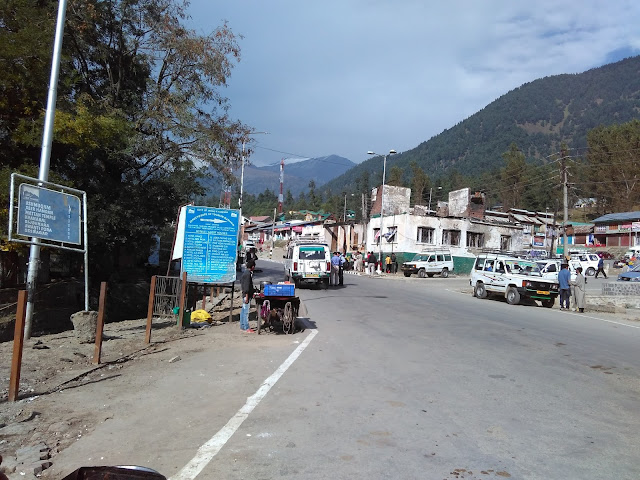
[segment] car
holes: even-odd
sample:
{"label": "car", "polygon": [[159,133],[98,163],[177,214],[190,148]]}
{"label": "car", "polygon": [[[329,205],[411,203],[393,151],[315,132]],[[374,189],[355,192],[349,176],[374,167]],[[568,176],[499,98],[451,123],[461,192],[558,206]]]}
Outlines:
{"label": "car", "polygon": [[331,268],[331,254],[328,245],[317,237],[318,236],[302,236],[295,240],[290,241],[287,247],[287,252],[283,255],[284,261],[284,271],[285,281],[293,282],[296,288],[303,284],[313,284],[321,286],[325,289],[329,288]]}
{"label": "car", "polygon": [[537,263],[519,258],[501,254],[482,254],[477,256],[471,272],[470,284],[473,288],[473,296],[483,299],[491,295],[503,296],[509,304],[514,305],[520,303],[522,299],[530,299],[540,301],[543,307],[552,308],[559,293],[559,285],[556,278],[543,278]]}
{"label": "car", "polygon": [[614,257],[612,254],[606,251],[596,251],[595,254],[604,259],[607,260],[613,259]]}
{"label": "car", "polygon": [[583,268],[585,276],[594,276],[598,268],[598,264],[600,260],[600,258],[597,254],[593,253],[575,252],[570,252],[571,260],[575,260],[579,261]]}
{"label": "car", "polygon": [[[561,269],[561,265],[564,261],[560,259],[553,259],[555,260],[538,261],[536,262],[540,269],[541,274],[544,278],[557,279],[558,273]],[[584,269],[579,261],[572,260],[568,262],[571,275],[571,280],[576,280],[577,272],[576,268],[581,267]]]}
{"label": "car", "polygon": [[619,281],[623,281],[640,282],[640,263],[626,272],[619,274],[617,280]]}
{"label": "car", "polygon": [[409,277],[415,273],[419,278],[423,278],[427,276],[430,278],[437,274],[446,279],[454,269],[454,264],[450,250],[425,250],[415,255],[411,261],[405,262],[401,265],[401,269],[405,277]]}

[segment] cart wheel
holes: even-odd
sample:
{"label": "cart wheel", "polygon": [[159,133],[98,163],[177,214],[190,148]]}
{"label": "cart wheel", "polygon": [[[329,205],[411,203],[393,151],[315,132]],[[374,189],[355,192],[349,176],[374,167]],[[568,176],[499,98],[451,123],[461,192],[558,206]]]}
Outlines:
{"label": "cart wheel", "polygon": [[287,302],[284,309],[283,316],[283,329],[285,333],[289,333],[293,334],[295,329],[293,311],[292,307],[291,302]]}

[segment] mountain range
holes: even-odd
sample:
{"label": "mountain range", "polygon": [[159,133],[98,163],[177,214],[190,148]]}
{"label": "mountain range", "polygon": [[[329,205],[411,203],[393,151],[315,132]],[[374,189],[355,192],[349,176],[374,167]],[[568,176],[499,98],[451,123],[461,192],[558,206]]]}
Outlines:
{"label": "mountain range", "polygon": [[[525,84],[505,94],[475,114],[408,151],[388,157],[387,170],[396,165],[404,170],[405,179],[409,176],[411,162],[415,162],[432,178],[442,177],[454,170],[468,176],[503,166],[502,153],[508,150],[511,143],[515,142],[529,162],[545,163],[552,154],[559,152],[562,143],[566,143],[572,156],[579,156],[585,153],[587,145],[586,137],[589,130],[597,126],[627,122],[640,116],[640,55],[577,74],[565,74],[546,77]],[[338,193],[355,184],[365,171],[382,173],[380,158],[370,158],[327,183],[322,189]]]}
{"label": "mountain range", "polygon": [[[355,163],[343,157],[335,155],[315,158],[289,163],[285,159],[284,172],[284,193],[288,190],[296,197],[301,191],[307,191],[310,181],[314,181],[318,187],[343,174],[354,167]],[[268,189],[279,194],[280,188],[280,164],[257,167],[252,165],[245,166],[244,179],[244,192],[251,194],[259,194]]]}

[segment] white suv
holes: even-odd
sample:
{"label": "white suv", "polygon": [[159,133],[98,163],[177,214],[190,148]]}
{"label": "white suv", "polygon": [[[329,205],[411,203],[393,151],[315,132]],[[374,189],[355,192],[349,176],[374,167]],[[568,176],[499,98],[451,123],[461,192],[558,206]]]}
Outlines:
{"label": "white suv", "polygon": [[581,252],[570,252],[570,257],[572,261],[579,261],[583,268],[585,275],[590,276],[594,276],[597,270],[600,258],[597,254],[593,253]]}
{"label": "white suv", "polygon": [[450,251],[446,250],[425,250],[424,252],[416,254],[412,260],[402,264],[401,269],[406,278],[416,273],[418,277],[423,278],[427,276],[430,278],[439,273],[443,278],[447,278],[454,269],[454,263]]}
{"label": "white suv", "polygon": [[541,301],[542,305],[549,308],[553,306],[559,293],[559,285],[556,279],[542,278],[538,264],[534,262],[500,254],[482,254],[477,257],[471,273],[470,283],[473,288],[473,295],[478,298],[485,298],[491,294],[497,294],[506,298],[507,302],[514,305],[520,303],[521,299],[533,299]]}

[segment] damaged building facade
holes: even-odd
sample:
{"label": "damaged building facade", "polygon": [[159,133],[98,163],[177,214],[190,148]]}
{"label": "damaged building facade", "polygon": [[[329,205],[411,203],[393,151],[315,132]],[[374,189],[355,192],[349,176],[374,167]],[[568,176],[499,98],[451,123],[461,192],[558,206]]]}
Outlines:
{"label": "damaged building facade", "polygon": [[493,249],[505,251],[520,251],[530,247],[530,240],[525,235],[526,226],[513,222],[508,214],[503,215],[485,210],[485,199],[482,193],[473,193],[467,188],[450,192],[448,202],[439,202],[434,210],[418,205],[410,208],[411,189],[402,187],[385,186],[384,215],[380,216],[381,206],[381,197],[375,189],[372,196],[372,217],[367,227],[366,251],[373,251],[377,256],[381,250],[383,257],[394,252],[399,263],[410,260],[416,253],[435,248],[445,248],[450,250],[454,259],[455,270],[460,273],[469,273],[476,254],[484,249]]}

